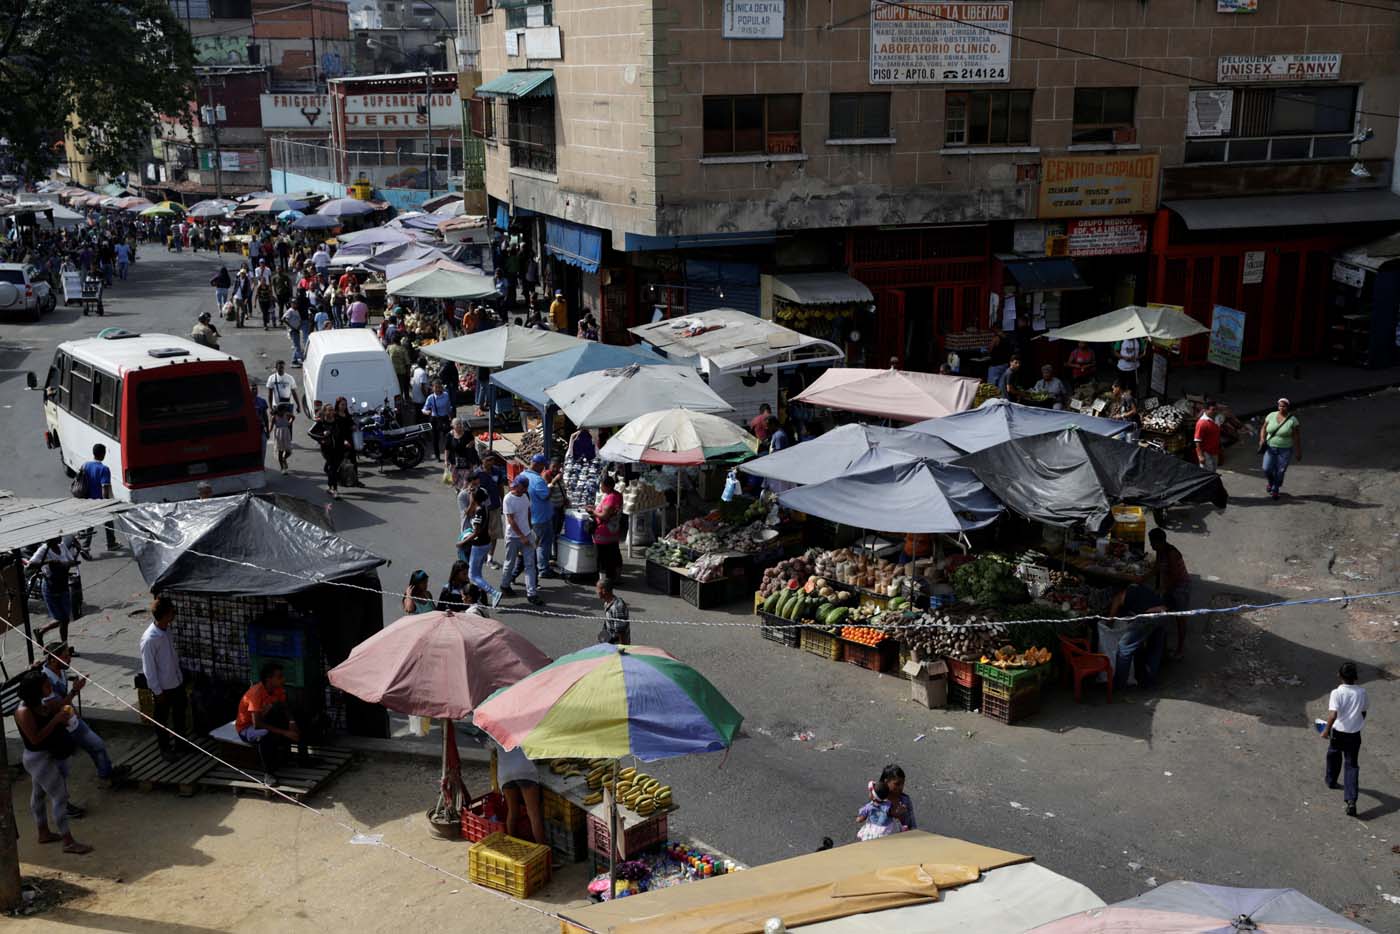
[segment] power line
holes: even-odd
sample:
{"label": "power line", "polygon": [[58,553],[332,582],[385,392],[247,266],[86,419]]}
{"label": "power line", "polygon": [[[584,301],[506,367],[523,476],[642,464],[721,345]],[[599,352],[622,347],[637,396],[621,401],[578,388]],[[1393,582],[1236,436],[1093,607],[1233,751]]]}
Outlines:
{"label": "power line", "polygon": [[[970,22],[893,0],[874,0],[880,4],[917,14],[921,17],[954,23],[998,35],[1096,60],[1170,77],[1213,88],[1221,86],[1219,80],[1202,78],[1186,72],[1180,72],[1063,45],[1050,40],[1033,38],[1011,30],[1003,30],[977,22]],[[1275,88],[1275,93],[1297,102],[1308,103],[1315,107],[1339,111],[1358,116],[1367,116],[1395,120],[1398,115],[1350,108],[1318,101],[1312,98],[1289,94],[1286,90]],[[843,20],[829,24],[828,29],[847,24],[870,15],[867,10]],[[1352,0],[1329,0],[1329,2],[1361,5]],[[1400,13],[1400,9],[1373,7],[1384,12]]]}

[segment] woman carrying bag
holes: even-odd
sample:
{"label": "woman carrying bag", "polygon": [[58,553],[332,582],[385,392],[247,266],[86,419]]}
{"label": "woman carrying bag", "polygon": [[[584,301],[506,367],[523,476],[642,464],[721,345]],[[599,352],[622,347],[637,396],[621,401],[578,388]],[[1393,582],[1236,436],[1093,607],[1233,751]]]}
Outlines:
{"label": "woman carrying bag", "polygon": [[1301,461],[1301,427],[1297,416],[1291,413],[1291,402],[1286,398],[1280,398],[1277,403],[1277,409],[1266,417],[1260,431],[1258,452],[1263,456],[1262,468],[1266,478],[1266,489],[1271,498],[1278,499],[1285,474],[1292,461]]}

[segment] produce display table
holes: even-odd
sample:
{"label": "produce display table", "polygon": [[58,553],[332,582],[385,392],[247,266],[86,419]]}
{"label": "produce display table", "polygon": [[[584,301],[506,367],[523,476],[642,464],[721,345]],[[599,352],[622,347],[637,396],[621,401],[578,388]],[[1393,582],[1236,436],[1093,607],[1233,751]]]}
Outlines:
{"label": "produce display table", "polygon": [[[606,801],[589,805],[582,802],[595,791],[588,788],[585,777],[580,775],[561,776],[546,768],[539,768],[540,784],[583,811],[589,823],[590,838],[608,827],[609,817]],[[665,808],[660,808],[645,816],[638,814],[619,802],[617,810],[619,826],[625,841],[629,841],[627,835],[646,828],[649,824],[656,828],[660,838],[654,842],[666,843],[669,815],[677,811],[679,807],[673,804]]]}
{"label": "produce display table", "polygon": [[1063,555],[1059,555],[1067,566],[1073,567],[1078,573],[1121,584],[1133,584],[1138,582],[1142,572],[1131,572],[1126,569],[1109,567],[1099,564],[1096,559],[1075,555]]}

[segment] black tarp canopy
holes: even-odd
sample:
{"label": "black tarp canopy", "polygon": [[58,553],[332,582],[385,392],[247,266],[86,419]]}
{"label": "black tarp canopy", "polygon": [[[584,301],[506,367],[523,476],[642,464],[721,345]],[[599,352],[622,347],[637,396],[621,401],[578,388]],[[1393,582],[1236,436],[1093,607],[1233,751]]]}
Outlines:
{"label": "black tarp canopy", "polygon": [[1081,522],[1091,529],[1100,531],[1110,522],[1112,506],[1119,503],[1158,508],[1184,503],[1211,503],[1224,509],[1228,497],[1219,475],[1152,449],[1070,428],[1056,433],[1016,438],[959,458],[953,464],[971,469],[983,483],[1008,508],[1028,518],[1051,525],[1068,526]]}
{"label": "black tarp canopy", "polygon": [[237,596],[286,595],[305,591],[321,583],[372,571],[386,560],[334,534],[324,524],[308,518],[312,506],[278,497],[266,499],[250,494],[235,496],[137,506],[119,517],[125,531],[131,532],[130,546],[145,581],[154,593],[167,590]]}

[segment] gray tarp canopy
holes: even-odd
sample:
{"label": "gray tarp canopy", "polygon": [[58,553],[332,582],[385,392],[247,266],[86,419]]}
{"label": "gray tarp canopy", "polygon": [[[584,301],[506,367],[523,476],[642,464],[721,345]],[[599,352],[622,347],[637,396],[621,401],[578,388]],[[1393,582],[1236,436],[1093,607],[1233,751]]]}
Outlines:
{"label": "gray tarp canopy", "polygon": [[1070,411],[1046,409],[1022,405],[1002,399],[990,399],[977,408],[947,416],[930,419],[908,426],[907,431],[939,438],[963,452],[972,453],[1015,438],[1048,433],[1074,427],[1094,434],[1127,439],[1135,435],[1136,427],[1130,422],[1081,414]]}
{"label": "gray tarp canopy", "polygon": [[0,552],[40,544],[52,538],[81,532],[107,521],[117,514],[131,508],[131,503],[114,500],[79,499],[71,497],[53,498],[30,498],[14,497],[0,490]]}
{"label": "gray tarp canopy", "polygon": [[546,392],[547,388],[580,374],[638,363],[662,364],[667,362],[666,358],[643,344],[625,347],[588,341],[576,346],[510,369],[491,374],[491,383],[522,398],[542,413],[552,402]]}
{"label": "gray tarp canopy", "polygon": [[744,472],[769,479],[804,485],[823,482],[862,469],[873,469],[923,458],[939,461],[951,461],[963,453],[941,439],[907,430],[852,423],[838,427],[815,438],[745,463],[740,468]]}
{"label": "gray tarp canopy", "polygon": [[956,533],[987,526],[1003,512],[1002,506],[970,470],[926,460],[917,460],[844,476],[779,493],[779,502],[785,507],[853,527],[893,533]]}
{"label": "gray tarp canopy", "polygon": [[291,594],[306,590],[320,583],[365,573],[385,563],[384,559],[280,505],[251,494],[137,506],[122,515],[119,526],[132,534],[130,546],[143,577],[152,591],[170,590],[216,593],[238,596]]}
{"label": "gray tarp canopy", "polygon": [[1223,509],[1228,500],[1221,477],[1169,454],[1071,428],[1060,432],[1015,439],[966,455],[953,463],[970,469],[1006,507],[1032,520],[1058,526],[1069,526],[1081,521],[1092,530],[1102,529],[1111,519],[1111,506],[1121,503],[1157,508],[1183,503],[1211,502]]}

